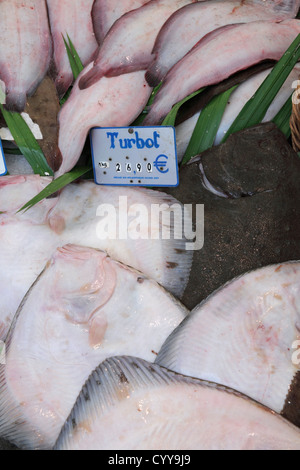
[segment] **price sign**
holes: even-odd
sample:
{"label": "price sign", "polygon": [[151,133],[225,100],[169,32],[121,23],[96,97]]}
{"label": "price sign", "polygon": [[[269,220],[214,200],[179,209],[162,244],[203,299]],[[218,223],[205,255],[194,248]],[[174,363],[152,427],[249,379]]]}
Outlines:
{"label": "price sign", "polygon": [[3,149],[1,139],[0,140],[0,176],[2,176],[6,174],[7,172],[6,164]]}
{"label": "price sign", "polygon": [[158,127],[137,127],[115,128],[93,128],[90,133],[91,146],[92,152],[95,182],[101,185],[167,187],[176,187],[179,183],[178,166],[175,131],[173,127],[167,126],[162,126]]}

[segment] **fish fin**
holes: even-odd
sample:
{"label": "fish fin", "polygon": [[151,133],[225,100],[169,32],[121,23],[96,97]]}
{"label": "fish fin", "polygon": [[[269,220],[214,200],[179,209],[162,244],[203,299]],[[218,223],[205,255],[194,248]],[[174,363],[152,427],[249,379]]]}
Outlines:
{"label": "fish fin", "polygon": [[94,65],[89,71],[80,78],[78,86],[81,91],[90,87],[99,81],[104,75],[102,70],[98,67]]}
{"label": "fish fin", "polygon": [[149,67],[147,71],[146,70],[145,78],[149,86],[154,87],[158,86],[161,81],[161,75],[158,68],[156,61],[154,61]]}
{"label": "fish fin", "polygon": [[[163,217],[160,217],[159,226],[160,235],[159,240],[152,240],[152,245],[156,242],[161,244],[161,256],[166,267],[165,273],[163,279],[156,279],[165,289],[173,294],[176,298],[180,299],[183,295],[189,279],[193,258],[193,251],[186,248],[189,241],[185,237],[183,228],[191,227],[192,223],[192,214],[185,210],[183,204],[172,196],[160,191],[150,190],[145,189],[145,194],[148,192],[152,204],[163,209],[163,206],[167,205],[168,209],[163,211],[166,218],[170,213],[170,218],[167,227],[164,224]],[[144,251],[143,261],[145,266],[148,262],[149,267],[153,265],[152,250]],[[164,228],[169,232],[163,232]],[[148,261],[145,257],[149,257]],[[172,218],[172,212],[174,215]]]}

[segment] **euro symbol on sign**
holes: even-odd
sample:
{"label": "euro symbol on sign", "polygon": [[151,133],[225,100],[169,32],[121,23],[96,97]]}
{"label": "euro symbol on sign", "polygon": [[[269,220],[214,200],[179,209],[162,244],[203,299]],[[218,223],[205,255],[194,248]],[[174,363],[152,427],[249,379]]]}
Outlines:
{"label": "euro symbol on sign", "polygon": [[161,173],[165,173],[164,174],[169,172],[169,169],[165,167],[167,167],[167,162],[168,158],[167,156],[162,154],[163,155],[159,155],[153,164],[156,169]]}

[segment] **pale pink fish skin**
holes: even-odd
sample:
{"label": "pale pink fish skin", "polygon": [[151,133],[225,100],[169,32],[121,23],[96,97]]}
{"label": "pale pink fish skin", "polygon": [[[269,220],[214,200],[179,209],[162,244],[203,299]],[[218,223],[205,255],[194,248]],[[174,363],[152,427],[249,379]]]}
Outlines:
{"label": "pale pink fish skin", "polygon": [[149,0],[95,0],[92,10],[92,16],[94,28],[95,35],[99,45],[101,45],[106,35],[112,26],[115,22],[117,20],[126,13],[133,10],[138,8],[149,2]]}
{"label": "pale pink fish skin", "polygon": [[153,362],[164,340],[184,318],[188,311],[157,284],[146,278],[141,279],[141,273],[111,259],[103,252],[79,246],[68,245],[60,248],[53,253],[44,271],[29,291],[17,313],[7,340],[5,376],[0,373],[0,432],[22,448],[33,449],[47,449],[52,448],[86,380],[97,365],[108,357],[119,354],[133,354]]}
{"label": "pale pink fish skin", "polygon": [[49,177],[41,177],[37,175],[5,176],[0,178],[0,270],[0,282],[2,292],[0,306],[0,340],[4,340],[6,336],[17,308],[25,294],[40,272],[47,259],[49,250],[55,249],[59,242],[55,233],[47,226],[47,216],[57,202],[56,198],[43,200],[28,212],[18,213],[19,209],[46,187],[53,179]]}
{"label": "pale pink fish skin", "polygon": [[193,2],[196,0],[151,0],[145,5],[122,16],[111,28],[99,50],[98,55],[91,70],[82,76],[79,86],[82,90],[91,86],[103,76],[114,76],[139,70],[143,70],[148,67],[152,59],[152,51],[157,34],[170,15],[183,6]]}
{"label": "pale pink fish skin", "polygon": [[54,73],[56,86],[60,97],[64,95],[73,82],[73,75],[64,42],[63,35],[67,41],[67,36],[69,36],[84,66],[91,62],[96,54],[98,47],[93,28],[91,13],[93,4],[93,0],[47,0],[49,18],[54,47],[54,53],[53,58],[55,71]]}
{"label": "pale pink fish skin", "polygon": [[27,96],[32,95],[48,71],[52,52],[52,42],[49,27],[45,0],[1,0],[0,5],[0,16],[1,20],[0,37],[0,79],[6,84],[6,108],[12,111],[16,111],[20,112],[24,111]]}
{"label": "pale pink fish skin", "polygon": [[[292,394],[296,377],[299,372],[299,366],[294,357],[296,349],[294,342],[300,339],[298,326],[300,311],[299,295],[300,291],[300,262],[294,261],[262,268],[246,274],[222,287],[193,310],[187,323],[183,323],[168,339],[157,357],[157,363],[176,372],[222,384],[237,390],[278,413],[282,413],[287,401]],[[217,349],[221,344],[221,352]],[[298,406],[292,402],[293,407]]]}
{"label": "pale pink fish skin", "polygon": [[279,60],[300,32],[300,21],[294,19],[276,23],[260,21],[251,22],[247,24],[229,25],[214,31],[208,35],[169,71],[162,86],[156,96],[149,112],[144,121],[144,125],[150,125],[159,124],[177,102],[203,87],[218,83],[239,71],[267,59],[274,60]]}
{"label": "pale pink fish skin", "polygon": [[77,162],[80,156],[86,140],[89,130],[94,127],[117,127],[130,125],[142,111],[146,105],[151,94],[152,88],[150,88],[145,79],[145,71],[138,71],[130,74],[126,74],[116,77],[108,78],[104,77],[91,87],[85,90],[80,90],[78,84],[83,73],[87,73],[93,66],[92,62],[82,72],[75,83],[71,94],[59,114],[59,147],[63,158],[61,166],[56,174],[57,177],[71,170]]}
{"label": "pale pink fish skin", "polygon": [[[150,213],[152,205],[160,205],[168,203],[169,207],[180,202],[162,192],[139,188],[126,188],[97,186],[92,180],[69,185],[62,190],[57,197],[43,200],[26,211],[19,211],[25,204],[50,184],[53,178],[36,175],[4,176],[0,178],[0,283],[1,287],[0,308],[0,340],[4,340],[20,303],[28,290],[41,272],[49,259],[57,248],[67,244],[83,245],[107,252],[112,258],[138,270],[157,282],[178,298],[182,295],[188,280],[192,259],[192,253],[185,250],[185,240],[165,239],[152,240],[149,232],[146,239],[131,239],[130,234],[130,218],[127,214],[131,207],[141,203]],[[107,238],[98,236],[97,229],[101,218],[97,214],[98,206],[108,206],[115,208],[118,227],[121,220],[128,219],[128,237]],[[120,206],[120,197],[126,198],[126,203]],[[162,229],[162,220],[158,227],[151,227],[157,230]],[[173,225],[170,219],[169,225],[172,229]]]}
{"label": "pale pink fish skin", "polygon": [[292,2],[288,9],[279,10],[277,5],[273,1],[253,0],[244,1],[238,0],[222,1],[224,0],[216,0],[208,2],[199,2],[187,5],[174,13],[166,22],[163,26],[158,35],[154,47],[153,52],[155,59],[148,69],[146,76],[148,83],[152,86],[156,86],[166,75],[169,70],[180,60],[207,34],[216,29],[228,24],[245,23],[261,20],[278,22],[295,17],[293,5],[298,4],[298,12],[300,1]]}

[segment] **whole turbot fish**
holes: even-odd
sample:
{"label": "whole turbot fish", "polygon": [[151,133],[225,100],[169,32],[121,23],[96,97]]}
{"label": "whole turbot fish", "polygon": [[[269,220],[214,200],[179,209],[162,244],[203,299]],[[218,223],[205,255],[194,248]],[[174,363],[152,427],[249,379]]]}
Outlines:
{"label": "whole turbot fish", "polygon": [[[272,69],[268,69],[259,73],[248,79],[243,83],[231,94],[217,132],[214,144],[219,145],[229,128],[244,106],[253,96],[257,90],[270,73]],[[271,122],[290,97],[293,83],[298,80],[300,73],[300,65],[296,65],[277,95],[264,116],[262,122]],[[201,113],[200,111],[190,118],[176,126],[176,139],[178,160],[181,161],[186,151],[198,120]]]}
{"label": "whole turbot fish", "polygon": [[103,252],[88,248],[68,245],[57,250],[48,262],[44,271],[28,292],[19,309],[6,342],[5,364],[0,373],[0,435],[23,449],[48,449],[53,447],[83,385],[97,365],[112,355],[126,354],[138,356],[153,362],[161,346],[168,336],[183,319],[188,312],[181,304],[155,282],[148,279],[140,273],[112,260]]}
{"label": "whole turbot fish", "polygon": [[140,71],[122,75],[117,77],[108,78],[104,77],[86,90],[80,90],[78,85],[80,80],[83,75],[93,68],[92,62],[80,74],[74,85],[70,96],[63,106],[58,116],[59,122],[59,135],[58,144],[62,157],[62,163],[59,169],[56,173],[56,178],[69,171],[74,167],[79,159],[85,144],[89,130],[93,127],[120,127],[130,125],[138,116],[143,110],[147,103],[152,91],[145,79],[145,71]]}
{"label": "whole turbot fish", "polygon": [[294,19],[276,23],[261,21],[254,21],[246,24],[228,25],[214,31],[201,40],[193,49],[171,68],[154,100],[149,113],[144,120],[144,125],[152,125],[161,123],[162,119],[168,114],[173,105],[190,94],[204,87],[218,83],[239,71],[265,60],[279,60],[300,32],[300,21]]}
{"label": "whole turbot fish", "polygon": [[146,4],[150,0],[95,0],[93,6],[92,11],[92,15],[94,30],[98,43],[101,45],[106,35],[112,26],[115,22],[117,20],[126,13],[130,11],[134,10]]}
{"label": "whole turbot fish", "polygon": [[270,410],[230,389],[211,383],[179,375],[156,365],[134,357],[112,357],[101,364],[92,374],[83,388],[54,448],[56,450],[201,450],[291,450],[300,448],[300,430]]}
{"label": "whole turbot fish", "polygon": [[51,58],[52,50],[52,43],[48,21],[46,5],[45,0],[1,0],[0,5],[0,16],[1,20],[0,37],[0,79],[6,84],[6,108],[12,111],[23,112],[25,107],[27,96],[31,96],[45,76],[48,70]]}
{"label": "whole turbot fish", "polygon": [[157,358],[157,363],[180,373],[219,383],[238,390],[275,411],[284,415],[298,426],[300,425],[298,396],[296,392],[299,381],[299,355],[297,351],[300,344],[300,262],[295,261],[261,268],[244,275],[227,284],[194,309],[188,318],[173,332],[164,345]]}
{"label": "whole turbot fish", "polygon": [[[181,297],[188,280],[192,259],[192,253],[185,250],[185,240],[175,240],[170,233],[169,240],[160,236],[155,240],[150,239],[152,228],[160,234],[163,223],[167,224],[172,232],[175,226],[171,216],[171,206],[178,201],[160,192],[138,188],[99,187],[90,181],[70,185],[63,189],[58,197],[44,200],[27,211],[18,213],[19,209],[51,182],[51,178],[43,178],[37,175],[29,176],[8,176],[0,178],[0,236],[1,240],[0,257],[0,281],[3,294],[0,301],[0,339],[3,340],[7,334],[13,317],[22,299],[56,248],[69,243],[96,248],[107,252],[113,258],[135,268],[149,277],[154,279],[178,297]],[[143,233],[144,239],[139,239],[132,227],[135,222],[139,222],[138,213],[129,213],[138,204],[142,204],[150,214],[152,205],[168,204],[169,210],[164,209],[164,215],[170,218],[159,221],[157,227],[148,227],[148,231]],[[114,238],[109,239],[109,230],[111,226],[117,230]],[[121,240],[119,229],[126,232]],[[104,210],[112,209],[113,213],[100,212]]]}
{"label": "whole turbot fish", "polygon": [[127,13],[117,20],[107,34],[100,48],[93,67],[84,74],[81,78],[79,84],[80,89],[84,89],[89,87],[98,81],[103,76],[111,77],[130,72],[146,69],[151,62],[152,52],[156,37],[160,29],[172,13],[195,0],[152,0],[141,7]]}
{"label": "whole turbot fish", "polygon": [[54,60],[54,70],[52,74],[55,78],[55,82],[60,98],[64,95],[73,82],[73,76],[64,40],[70,38],[84,66],[89,64],[96,53],[98,46],[94,33],[91,15],[91,11],[93,4],[93,0],[47,0],[48,9],[51,31],[54,47],[53,62]]}
{"label": "whole turbot fish", "polygon": [[243,23],[247,23],[253,21],[264,20],[277,22],[295,17],[299,10],[300,4],[300,0],[285,0],[281,2],[270,0],[231,0],[227,1],[221,0],[215,0],[213,1],[199,2],[187,5],[174,13],[166,22],[161,29],[156,39],[153,52],[155,58],[148,69],[146,76],[148,83],[152,86],[158,85],[164,78],[169,70],[180,60],[206,35],[212,31],[228,24]]}

